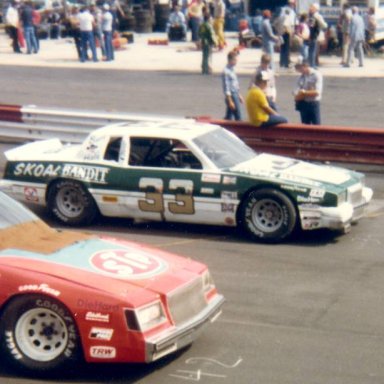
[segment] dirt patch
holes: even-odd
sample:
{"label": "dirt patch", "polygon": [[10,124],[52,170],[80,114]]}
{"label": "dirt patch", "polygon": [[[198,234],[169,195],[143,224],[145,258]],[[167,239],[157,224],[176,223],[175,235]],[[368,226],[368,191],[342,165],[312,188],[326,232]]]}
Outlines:
{"label": "dirt patch", "polygon": [[76,242],[86,240],[94,237],[94,236],[79,232],[69,231],[59,231],[50,227],[42,221],[38,220],[14,226],[0,231],[0,250],[9,249],[17,249],[45,254],[52,253],[72,244]]}

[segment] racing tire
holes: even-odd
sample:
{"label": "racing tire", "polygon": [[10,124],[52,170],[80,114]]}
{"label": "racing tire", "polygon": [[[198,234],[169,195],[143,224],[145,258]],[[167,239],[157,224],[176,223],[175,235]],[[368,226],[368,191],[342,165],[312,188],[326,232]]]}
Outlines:
{"label": "racing tire", "polygon": [[239,218],[240,223],[244,230],[254,239],[262,242],[271,243],[279,243],[291,235],[296,226],[297,218],[297,212],[293,203],[286,195],[278,190],[272,189],[259,189],[251,192],[246,198],[240,207]]}
{"label": "racing tire", "polygon": [[69,368],[79,361],[81,354],[80,339],[75,322],[67,308],[58,301],[50,297],[33,294],[14,298],[6,307],[1,316],[0,335],[2,356],[16,369],[27,373],[42,374],[60,371],[67,367]]}
{"label": "racing tire", "polygon": [[51,186],[48,193],[48,209],[51,214],[61,222],[66,225],[77,226],[88,225],[95,219],[98,213],[98,209],[94,200],[88,191],[78,182],[70,180],[61,180]]}

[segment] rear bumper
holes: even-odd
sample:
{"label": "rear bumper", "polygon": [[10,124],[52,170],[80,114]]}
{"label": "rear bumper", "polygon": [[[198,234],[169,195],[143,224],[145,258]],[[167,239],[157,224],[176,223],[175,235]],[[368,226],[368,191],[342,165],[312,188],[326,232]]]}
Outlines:
{"label": "rear bumper", "polygon": [[200,334],[205,327],[207,325],[215,321],[221,313],[221,308],[225,300],[222,295],[216,295],[205,309],[192,319],[153,338],[147,339],[145,344],[146,352],[146,362],[151,362],[176,351],[192,343]]}
{"label": "rear bumper", "polygon": [[323,228],[328,228],[334,230],[340,230],[345,232],[349,231],[351,224],[356,222],[362,218],[368,205],[372,198],[373,192],[370,188],[365,187],[362,191],[362,197],[358,204],[353,205],[348,202],[343,203],[336,207],[323,207],[312,204],[307,204],[299,205],[299,209],[301,224],[303,230],[309,230]]}

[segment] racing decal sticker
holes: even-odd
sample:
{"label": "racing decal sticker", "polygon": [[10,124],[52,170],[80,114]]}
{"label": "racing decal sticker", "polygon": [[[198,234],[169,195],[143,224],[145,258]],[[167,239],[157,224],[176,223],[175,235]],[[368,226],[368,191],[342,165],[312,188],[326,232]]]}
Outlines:
{"label": "racing decal sticker", "polygon": [[212,188],[201,188],[200,192],[202,193],[200,194],[214,194],[214,189]]}
{"label": "racing decal sticker", "polygon": [[315,188],[317,189],[311,189],[310,194],[311,197],[322,199],[323,198],[325,194],[325,190],[320,188]]}
{"label": "racing decal sticker", "polygon": [[237,177],[233,176],[224,176],[223,179],[223,184],[234,185],[237,183]]}
{"label": "racing decal sticker", "polygon": [[282,189],[289,190],[295,192],[307,193],[307,188],[302,187],[297,185],[286,185],[284,184],[280,186]]}
{"label": "racing decal sticker", "polygon": [[105,359],[112,359],[116,357],[116,348],[107,346],[92,346],[90,349],[90,356],[94,358]]}
{"label": "racing decal sticker", "polygon": [[16,164],[13,174],[16,176],[26,176],[39,178],[54,177],[62,176],[100,184],[106,184],[106,177],[109,172],[109,168],[105,167],[71,164],[57,165],[53,164],[33,163],[23,163],[25,162]]}
{"label": "racing decal sticker", "polygon": [[78,299],[77,304],[78,307],[92,311],[98,311],[115,312],[119,310],[119,305],[113,305],[102,302],[98,300],[94,300]]}
{"label": "racing decal sticker", "polygon": [[110,341],[112,338],[114,331],[113,329],[101,328],[96,327],[92,327],[90,331],[89,336],[90,339],[94,339],[106,341]]}
{"label": "racing decal sticker", "polygon": [[127,279],[146,279],[157,275],[165,271],[168,267],[165,261],[148,253],[142,252],[139,250],[110,249],[112,250],[99,251],[93,254],[89,261],[92,267],[100,273],[116,278]]}
{"label": "racing decal sticker", "polygon": [[85,315],[85,320],[88,321],[100,322],[105,323],[109,323],[110,319],[110,316],[111,315],[98,312],[87,312]]}
{"label": "racing decal sticker", "polygon": [[50,287],[46,284],[31,284],[27,285],[19,286],[18,289],[19,292],[24,292],[29,291],[46,293],[56,297],[60,296],[61,292]]}
{"label": "racing decal sticker", "polygon": [[202,182],[213,183],[220,183],[221,179],[221,175],[219,174],[210,174],[206,173],[208,174],[202,174]]}
{"label": "racing decal sticker", "polygon": [[39,201],[38,193],[36,188],[32,187],[26,187],[25,186],[24,191],[25,200],[31,202],[35,202],[35,203]]}

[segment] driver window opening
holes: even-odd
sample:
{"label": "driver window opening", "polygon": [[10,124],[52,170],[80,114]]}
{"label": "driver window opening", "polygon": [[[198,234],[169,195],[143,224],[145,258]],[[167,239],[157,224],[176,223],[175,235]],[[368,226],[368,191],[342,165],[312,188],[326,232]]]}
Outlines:
{"label": "driver window opening", "polygon": [[115,138],[117,137],[112,137],[107,145],[104,157],[105,160],[114,161],[118,162],[119,160],[120,150],[122,141],[122,137]]}

